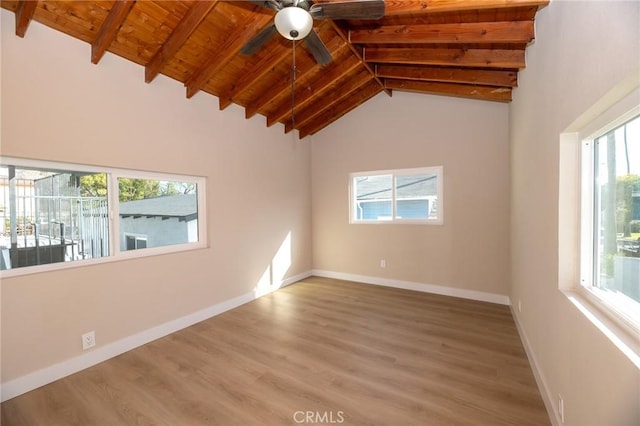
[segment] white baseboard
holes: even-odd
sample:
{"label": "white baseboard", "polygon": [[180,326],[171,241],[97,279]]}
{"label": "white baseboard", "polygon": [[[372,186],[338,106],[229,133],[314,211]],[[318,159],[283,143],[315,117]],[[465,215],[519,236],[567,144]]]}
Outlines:
{"label": "white baseboard", "polygon": [[558,426],[562,424],[555,400],[556,400],[550,393],[547,383],[541,370],[527,336],[512,306],[511,309],[515,324],[526,353],[528,359],[532,369],[539,391],[541,395],[550,420],[553,426]]}
{"label": "white baseboard", "polygon": [[85,369],[143,345],[247,303],[273,291],[311,276],[311,272],[305,272],[285,279],[281,282],[272,284],[268,290],[252,291],[185,316],[175,319],[101,347],[96,348],[76,357],[66,360],[3,383],[0,385],[1,401],[5,401],[67,376]]}
{"label": "white baseboard", "polygon": [[405,289],[423,292],[456,297],[480,301],[495,303],[509,306],[511,303],[509,297],[504,295],[478,291],[455,288],[443,286],[390,279],[352,274],[323,270],[319,270],[313,269],[312,275],[329,278],[338,279],[376,285]]}

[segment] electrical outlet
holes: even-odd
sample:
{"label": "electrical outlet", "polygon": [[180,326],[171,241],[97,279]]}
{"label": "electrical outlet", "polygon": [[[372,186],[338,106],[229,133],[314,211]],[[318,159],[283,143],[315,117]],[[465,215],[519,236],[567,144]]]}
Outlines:
{"label": "electrical outlet", "polygon": [[95,334],[93,330],[82,335],[82,346],[83,350],[86,350],[96,345]]}
{"label": "electrical outlet", "polygon": [[386,261],[385,259],[381,259],[380,262],[380,267],[382,268],[386,268]]}
{"label": "electrical outlet", "polygon": [[563,399],[561,395],[558,395],[558,412],[560,419],[560,420],[563,425],[565,421],[564,408],[564,404]]}

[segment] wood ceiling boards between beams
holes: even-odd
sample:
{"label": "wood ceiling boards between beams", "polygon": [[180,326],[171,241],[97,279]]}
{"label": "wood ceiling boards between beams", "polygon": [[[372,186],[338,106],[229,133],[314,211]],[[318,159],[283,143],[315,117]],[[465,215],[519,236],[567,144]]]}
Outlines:
{"label": "wood ceiling boards between beams", "polygon": [[318,94],[318,101],[312,104],[307,104],[307,107],[303,109],[301,108],[296,110],[294,119],[290,119],[285,123],[285,133],[288,133],[294,129],[294,121],[295,119],[295,125],[301,127],[315,117],[319,115],[333,104],[342,102],[363,86],[374,79],[366,70],[362,69],[355,77],[346,79],[331,85],[322,92],[327,95]]}
{"label": "wood ceiling boards between beams", "polygon": [[136,2],[136,0],[119,0],[121,1],[116,1],[98,32],[96,39],[92,42],[91,57],[91,61],[94,65],[98,63],[113,41],[116,37],[119,30],[122,24],[125,20]]}
{"label": "wood ceiling boards between beams", "polygon": [[266,56],[257,64],[253,68],[243,75],[239,81],[231,86],[219,96],[219,109],[223,110],[233,103],[233,99],[238,96],[246,90],[266,76],[275,66],[287,58],[292,56],[292,51],[288,48],[282,49],[275,49],[271,54]]}
{"label": "wood ceiling boards between beams", "polygon": [[384,82],[390,89],[430,94],[435,94],[460,97],[505,102],[511,101],[512,88],[468,85],[418,81],[412,81],[388,79]]}
{"label": "wood ceiling boards between beams", "polygon": [[[245,108],[245,115],[248,119],[265,108],[268,104],[289,94],[291,90],[291,84],[290,80],[280,80],[277,84],[273,84],[255,99],[250,102]],[[306,64],[298,62],[296,74],[296,86],[302,87],[310,76],[325,71],[325,67],[317,67],[314,60],[314,62]],[[346,45],[342,39],[336,35],[326,45],[331,54],[334,58]],[[290,100],[288,106],[290,109]]]}
{"label": "wood ceiling boards between beams", "polygon": [[385,16],[418,14],[428,12],[442,12],[461,11],[477,9],[491,9],[521,7],[534,6],[540,8],[549,4],[549,0],[385,0],[386,9]]}
{"label": "wood ceiling boards between beams", "polygon": [[378,64],[376,67],[376,74],[380,77],[393,79],[414,80],[443,82],[494,86],[517,87],[517,71],[513,70],[505,70],[469,69],[438,67],[406,65]]}
{"label": "wood ceiling boards between beams", "polygon": [[200,91],[210,78],[223,68],[228,63],[236,57],[245,43],[246,34],[255,34],[261,30],[266,24],[274,18],[269,15],[263,15],[259,13],[255,13],[243,23],[237,26],[233,32],[227,36],[226,43],[220,49],[221,54],[216,56],[209,57],[203,66],[192,75],[185,83],[187,95],[187,98],[190,98]]}
{"label": "wood ceiling boards between beams", "polygon": [[[321,74],[319,78],[307,85],[306,90],[297,93],[295,101],[295,109],[301,110],[310,104],[314,104],[314,101],[321,98],[324,92],[342,76],[346,76],[350,74],[356,69],[362,65],[358,60],[348,53],[343,60],[338,61],[334,67]],[[287,113],[291,111],[291,106],[287,108],[282,107],[271,115],[272,119],[278,118],[281,120],[285,117]]]}
{"label": "wood ceiling boards between beams", "polygon": [[322,129],[373,97],[383,91],[377,82],[372,80],[343,102],[339,104],[335,104],[307,125],[299,129],[299,135],[300,139],[313,134]]}
{"label": "wood ceiling boards between beams", "polygon": [[[356,68],[363,66],[357,59],[350,55],[347,58],[340,62],[331,72],[322,74],[320,78],[312,83],[305,92],[302,93],[296,101],[296,110],[303,113],[307,108],[313,108],[318,102],[323,103],[328,102],[333,103],[333,99],[324,94],[333,88],[337,85],[341,85],[345,83],[341,81],[335,76],[348,76],[355,72]],[[285,124],[285,130],[292,125],[290,117]],[[298,119],[296,119],[296,125],[300,124]]]}
{"label": "wood ceiling boards between beams", "polygon": [[459,43],[529,43],[534,37],[534,26],[533,21],[511,21],[509,22],[490,22],[414,25],[405,25],[383,26],[378,28],[358,30],[350,30],[348,34],[349,42],[357,44],[401,44]]}
{"label": "wood ceiling boards between beams", "polygon": [[519,69],[525,68],[525,55],[524,50],[486,49],[457,49],[421,48],[375,47],[371,48],[367,47],[364,51],[364,58],[365,62],[386,63],[394,63],[451,66],[476,67]]}
{"label": "wood ceiling boards between beams", "polygon": [[165,64],[170,61],[199,25],[215,7],[218,3],[218,0],[207,0],[203,1],[196,1],[165,42],[155,54],[145,68],[145,82],[150,83],[159,73]]}

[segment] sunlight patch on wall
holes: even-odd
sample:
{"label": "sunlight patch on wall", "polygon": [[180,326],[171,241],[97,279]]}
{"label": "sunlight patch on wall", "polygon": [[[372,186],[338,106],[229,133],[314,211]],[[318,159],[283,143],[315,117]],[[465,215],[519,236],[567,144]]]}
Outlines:
{"label": "sunlight patch on wall", "polygon": [[283,284],[285,276],[291,266],[292,261],[291,238],[291,233],[290,231],[284,239],[276,253],[259,280],[254,290],[255,297],[259,297],[279,289]]}

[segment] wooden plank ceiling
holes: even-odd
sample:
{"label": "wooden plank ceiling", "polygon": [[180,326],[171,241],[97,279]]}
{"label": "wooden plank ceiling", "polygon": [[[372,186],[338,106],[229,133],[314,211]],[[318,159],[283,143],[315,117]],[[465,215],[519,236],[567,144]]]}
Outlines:
{"label": "wooden plank ceiling", "polygon": [[107,51],[144,66],[144,80],[149,84],[161,73],[184,84],[188,99],[200,92],[217,96],[221,110],[233,103],[244,107],[247,119],[257,114],[265,115],[267,127],[282,122],[285,132],[297,129],[301,138],[317,132],[384,90],[390,97],[394,90],[470,98],[487,101],[510,102],[513,88],[517,86],[517,72],[525,66],[525,49],[534,38],[534,19],[537,11],[548,4],[548,0],[385,0],[385,17],[379,20],[357,21],[314,20],[314,27],[334,59],[325,66],[318,65],[303,42],[295,43],[295,93],[292,97],[292,79],[293,43],[277,34],[253,55],[244,55],[239,50],[254,36],[273,22],[275,12],[248,1],[209,0],[27,1],[2,0],[0,6],[15,13],[16,36],[27,37],[29,24],[33,20],[89,43],[91,48],[90,60],[97,65]]}

